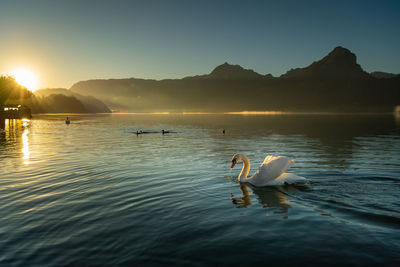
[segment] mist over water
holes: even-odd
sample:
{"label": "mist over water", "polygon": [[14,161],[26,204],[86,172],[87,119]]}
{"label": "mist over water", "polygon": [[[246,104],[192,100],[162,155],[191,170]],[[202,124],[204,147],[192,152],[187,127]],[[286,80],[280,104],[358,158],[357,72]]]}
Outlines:
{"label": "mist over water", "polygon": [[[7,120],[0,124],[0,265],[8,266],[161,265],[194,265],[307,264],[336,265],[340,263],[358,265],[399,265],[400,239],[400,122],[391,115],[311,115],[302,114],[244,115],[233,114],[214,115],[114,115],[70,116],[71,124],[66,125],[62,116],[47,115],[35,116],[31,121]],[[238,184],[237,179],[241,166],[230,169],[232,155],[239,152],[247,155],[251,162],[250,174],[254,173],[267,154],[284,155],[295,160],[295,166],[287,171],[306,177],[308,181],[307,185],[258,188]],[[138,129],[150,133],[136,135]],[[168,134],[161,134],[162,129],[172,131]]]}

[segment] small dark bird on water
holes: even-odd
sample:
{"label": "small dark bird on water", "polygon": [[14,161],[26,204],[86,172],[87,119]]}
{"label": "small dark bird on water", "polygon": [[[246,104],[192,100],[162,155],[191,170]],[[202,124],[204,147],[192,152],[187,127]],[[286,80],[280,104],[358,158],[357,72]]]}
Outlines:
{"label": "small dark bird on water", "polygon": [[222,134],[225,134],[225,129],[222,129]]}
{"label": "small dark bird on water", "polygon": [[68,126],[70,123],[69,117],[67,117],[65,122]]}

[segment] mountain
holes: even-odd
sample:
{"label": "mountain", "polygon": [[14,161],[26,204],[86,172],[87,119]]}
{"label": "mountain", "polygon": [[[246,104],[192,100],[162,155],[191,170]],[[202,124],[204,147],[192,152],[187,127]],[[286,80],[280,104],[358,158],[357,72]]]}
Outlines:
{"label": "mountain", "polygon": [[392,78],[396,76],[396,74],[389,73],[376,71],[374,72],[372,72],[369,74],[375,78],[381,79],[385,79]]}
{"label": "mountain", "polygon": [[358,78],[368,78],[369,74],[363,70],[356,60],[356,55],[347,49],[340,46],[338,46],[326,56],[319,61],[313,63],[305,68],[292,69],[285,74],[281,75],[282,78],[306,77],[313,78],[328,78],[332,77],[339,78],[345,78],[349,77],[357,79]]}
{"label": "mountain", "polygon": [[40,113],[90,113],[85,107],[79,100],[72,96],[68,96],[61,94],[52,94],[50,95],[45,97],[39,98],[39,102],[40,102],[42,108],[42,112]]}
{"label": "mountain", "polygon": [[101,100],[112,109],[130,112],[154,112],[159,111],[182,112],[199,112],[203,111],[218,112],[254,110],[312,111],[392,111],[393,107],[400,104],[400,76],[380,80],[363,70],[357,62],[356,55],[347,49],[339,46],[332,50],[328,55],[304,68],[293,69],[277,78],[270,75],[263,75],[237,65],[225,63],[217,67],[208,74],[177,79],[157,80],[149,80],[132,78],[126,79],[94,80],[77,82],[69,89],[73,92],[83,95],[92,95]]}
{"label": "mountain", "polygon": [[[94,97],[90,96],[84,96],[80,94],[72,92],[70,90],[62,88],[52,88],[48,89],[44,89],[38,90],[34,92],[35,95],[44,99],[47,98],[47,102],[53,102],[55,103],[49,106],[55,106],[51,110],[57,110],[57,106],[61,107],[59,102],[62,99],[66,100],[68,99],[71,105],[71,110],[75,110],[75,112],[82,113],[110,113],[111,111],[103,102]],[[76,104],[76,101],[82,103],[79,105]],[[58,95],[58,97],[54,97],[54,95]],[[65,110],[65,108],[62,109]]]}
{"label": "mountain", "polygon": [[223,64],[218,66],[209,74],[189,77],[183,78],[186,79],[226,79],[224,80],[231,79],[237,80],[240,79],[248,79],[248,80],[268,78],[272,78],[272,74],[262,75],[250,69],[245,69],[239,65],[231,65],[226,62]]}
{"label": "mountain", "polygon": [[104,113],[111,112],[106,105],[94,97],[84,96],[71,92],[66,89],[47,89],[36,91],[35,94],[19,84],[17,82],[12,76],[0,76],[0,115],[1,115],[2,107],[6,105],[23,105],[28,106],[33,113]]}

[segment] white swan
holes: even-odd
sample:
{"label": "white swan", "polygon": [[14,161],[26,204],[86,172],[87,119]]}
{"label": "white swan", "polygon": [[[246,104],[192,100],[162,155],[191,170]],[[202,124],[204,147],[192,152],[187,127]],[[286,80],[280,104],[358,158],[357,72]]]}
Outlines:
{"label": "white swan", "polygon": [[293,166],[294,161],[284,156],[276,156],[268,155],[253,176],[246,178],[250,170],[250,161],[246,155],[240,154],[235,154],[232,159],[232,163],[231,168],[233,168],[238,161],[243,161],[243,167],[241,172],[238,177],[239,182],[249,183],[253,185],[258,187],[267,186],[275,186],[287,184],[302,183],[306,183],[306,178],[296,175],[292,173],[284,173],[289,167]]}

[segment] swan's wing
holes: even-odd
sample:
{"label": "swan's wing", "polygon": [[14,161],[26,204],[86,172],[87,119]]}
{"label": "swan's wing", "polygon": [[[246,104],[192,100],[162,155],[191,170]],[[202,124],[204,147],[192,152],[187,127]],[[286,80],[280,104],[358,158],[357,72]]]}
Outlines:
{"label": "swan's wing", "polygon": [[252,178],[254,183],[257,184],[263,184],[267,183],[267,182],[277,178],[285,171],[290,167],[293,165],[293,160],[291,160],[287,157],[283,156],[276,156],[268,155],[263,162]]}
{"label": "swan's wing", "polygon": [[265,158],[259,169],[263,171],[267,171],[271,175],[277,177],[284,172],[289,168],[294,165],[294,161],[285,156],[272,156],[270,155]]}

